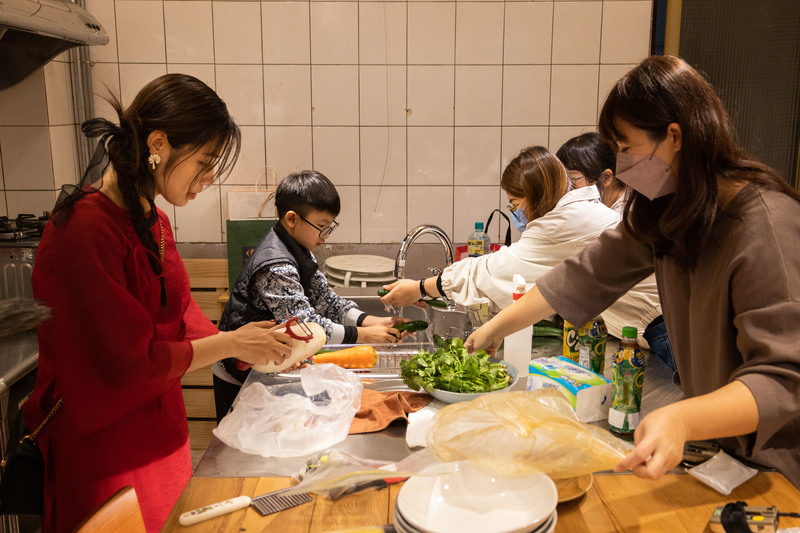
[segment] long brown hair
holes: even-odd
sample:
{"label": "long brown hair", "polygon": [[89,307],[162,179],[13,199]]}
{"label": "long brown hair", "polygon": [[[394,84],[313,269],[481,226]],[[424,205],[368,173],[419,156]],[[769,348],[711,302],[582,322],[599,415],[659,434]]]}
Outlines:
{"label": "long brown hair", "polygon": [[[638,192],[631,191],[625,207],[624,222],[626,230],[641,241],[651,243],[659,256],[670,255],[684,268],[691,269],[696,265],[700,253],[709,242],[715,222],[725,206],[720,197],[718,182],[732,185],[749,183],[780,191],[800,201],[800,197],[772,168],[751,159],[736,142],[734,130],[723,104],[708,81],[685,61],[671,56],[653,56],[644,60],[616,83],[603,105],[599,120],[599,132],[614,146],[622,136],[616,122],[621,119],[646,132],[651,140],[658,141],[666,139],[669,124],[678,123],[682,134],[675,193],[652,201]],[[728,206],[735,217],[739,204]]]}
{"label": "long brown hair", "polygon": [[567,191],[567,179],[565,169],[559,160],[545,148],[540,146],[534,146],[523,149],[506,167],[501,178],[501,188],[509,194],[526,199],[528,206],[526,214],[530,221],[538,218],[552,210]]}
{"label": "long brown hair", "polygon": [[[159,129],[165,133],[173,151],[164,168],[165,179],[169,179],[171,169],[204,147],[214,157],[204,160],[194,179],[193,185],[215,166],[217,179],[223,179],[237,160],[241,142],[240,130],[231,117],[225,104],[214,91],[201,81],[189,75],[173,73],[155,79],[142,88],[128,107],[124,108],[116,96],[112,95],[107,99],[119,116],[119,126],[101,117],[82,123],[82,130],[87,137],[100,137],[98,148],[78,186],[64,186],[53,211],[53,223],[60,224],[67,220],[75,202],[83,196],[98,191],[102,183],[102,170],[110,163],[117,176],[117,184],[137,235],[145,248],[149,251],[149,263],[156,274],[161,275],[159,249],[149,228],[158,221],[154,200],[154,178],[148,167],[149,149],[146,142],[150,133]],[[145,198],[151,207],[147,215],[140,201],[141,196]],[[162,304],[167,301],[162,279]]]}

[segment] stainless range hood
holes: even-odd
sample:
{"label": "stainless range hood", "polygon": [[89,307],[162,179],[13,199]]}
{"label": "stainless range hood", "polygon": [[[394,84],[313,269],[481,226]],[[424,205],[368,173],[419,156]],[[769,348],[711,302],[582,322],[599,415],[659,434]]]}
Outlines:
{"label": "stainless range hood", "polygon": [[7,88],[22,80],[63,51],[79,45],[106,45],[110,38],[97,19],[80,6],[68,0],[0,0],[0,90]]}

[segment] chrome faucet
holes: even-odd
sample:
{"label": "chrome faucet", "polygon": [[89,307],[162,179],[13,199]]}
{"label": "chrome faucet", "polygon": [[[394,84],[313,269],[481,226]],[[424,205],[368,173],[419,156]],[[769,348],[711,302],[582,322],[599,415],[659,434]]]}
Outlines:
{"label": "chrome faucet", "polygon": [[437,238],[444,248],[446,257],[446,266],[450,266],[454,260],[454,255],[452,242],[444,231],[437,226],[431,225],[420,225],[409,232],[403,240],[400,246],[396,259],[394,270],[394,275],[396,279],[403,279],[407,253],[411,246],[418,237],[425,234],[432,234]]}

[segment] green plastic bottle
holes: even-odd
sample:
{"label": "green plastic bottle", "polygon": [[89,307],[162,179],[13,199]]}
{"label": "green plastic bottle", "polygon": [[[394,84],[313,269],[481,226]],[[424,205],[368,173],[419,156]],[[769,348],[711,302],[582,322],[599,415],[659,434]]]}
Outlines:
{"label": "green plastic bottle", "polygon": [[645,365],[644,355],[637,342],[638,329],[634,327],[626,326],[622,330],[622,338],[612,361],[612,402],[609,411],[608,421],[611,431],[625,435],[631,434],[639,424]]}

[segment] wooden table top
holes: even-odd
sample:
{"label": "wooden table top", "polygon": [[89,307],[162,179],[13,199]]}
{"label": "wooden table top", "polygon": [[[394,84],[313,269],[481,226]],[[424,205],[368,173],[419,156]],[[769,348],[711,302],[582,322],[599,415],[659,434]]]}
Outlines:
{"label": "wooden table top", "polygon": [[[721,494],[686,474],[669,474],[657,481],[645,480],[628,474],[612,475],[595,475],[593,485],[585,495],[575,501],[559,504],[556,533],[603,533],[608,532],[663,533],[689,533],[708,532],[707,523],[716,506],[739,500],[758,506],[776,506],[782,512],[800,512],[800,493],[779,472],[760,473],[727,496]],[[253,497],[290,486],[290,478],[196,478],[190,479],[162,531],[233,533],[267,531],[285,533],[320,533],[367,526],[381,526],[393,522],[395,500],[401,484],[378,490],[367,490],[332,501],[315,496],[312,502],[265,517],[251,507],[184,528],[177,523],[181,513],[231,497],[246,495]],[[781,527],[800,527],[800,519],[784,518]]]}

